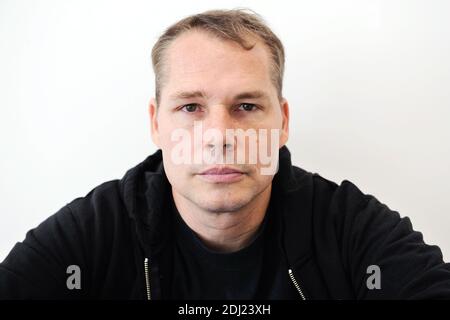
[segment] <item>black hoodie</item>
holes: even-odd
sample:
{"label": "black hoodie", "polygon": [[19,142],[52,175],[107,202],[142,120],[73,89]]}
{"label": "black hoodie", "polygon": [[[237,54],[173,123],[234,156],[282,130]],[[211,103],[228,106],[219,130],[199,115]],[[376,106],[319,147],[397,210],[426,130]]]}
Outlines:
{"label": "black hoodie", "polygon": [[[167,199],[170,194],[170,185],[164,172],[162,154],[159,150],[138,165],[128,171],[122,179],[103,183],[83,197],[75,199],[28,233],[24,241],[16,244],[5,260],[0,265],[0,299],[163,299],[167,297],[161,285],[171,274],[170,245],[172,240]],[[299,294],[298,299],[415,299],[450,298],[450,265],[443,262],[441,250],[437,247],[424,244],[422,234],[413,230],[409,218],[402,218],[373,196],[364,194],[354,185],[346,179],[339,185],[291,164],[289,151],[284,146],[280,151],[280,165],[273,181],[272,196],[279,198],[283,254],[287,267],[286,274]],[[80,271],[81,287],[69,289],[67,284],[73,270],[67,267],[77,265]],[[373,285],[373,276],[379,276],[378,285]]]}

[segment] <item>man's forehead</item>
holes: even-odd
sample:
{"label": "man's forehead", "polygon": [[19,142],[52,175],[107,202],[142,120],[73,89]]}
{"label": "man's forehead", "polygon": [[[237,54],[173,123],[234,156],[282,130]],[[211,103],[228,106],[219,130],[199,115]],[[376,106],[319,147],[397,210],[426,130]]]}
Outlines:
{"label": "man's forehead", "polygon": [[179,41],[169,48],[165,69],[166,76],[162,90],[167,98],[173,101],[194,98],[202,98],[209,99],[213,95],[235,100],[249,98],[261,99],[267,97],[267,92],[271,90],[271,80],[269,55],[260,48],[254,48],[250,50],[246,50],[237,43],[231,41],[223,40],[197,32],[188,32],[188,35],[183,35],[173,41]]}
{"label": "man's forehead", "polygon": [[[230,39],[220,38],[219,36],[215,35],[208,31],[202,30],[190,30],[182,33],[173,40],[168,48],[173,51],[184,49],[194,50],[198,48],[201,52],[204,47],[215,48],[219,50],[226,48],[226,50],[247,51],[237,42]],[[247,36],[243,36],[247,43],[255,46],[249,51],[265,50],[262,40],[254,36],[249,35]],[[209,54],[212,52],[206,52]]]}
{"label": "man's forehead", "polygon": [[219,38],[200,31],[188,31],[176,38],[168,48],[166,52],[167,56],[166,62],[168,70],[178,74],[182,73],[187,75],[198,72],[207,72],[219,68],[230,69],[234,66],[256,72],[261,71],[266,71],[269,62],[270,56],[267,49],[261,40],[254,40],[254,47],[250,50],[244,49],[241,45],[236,42]]}

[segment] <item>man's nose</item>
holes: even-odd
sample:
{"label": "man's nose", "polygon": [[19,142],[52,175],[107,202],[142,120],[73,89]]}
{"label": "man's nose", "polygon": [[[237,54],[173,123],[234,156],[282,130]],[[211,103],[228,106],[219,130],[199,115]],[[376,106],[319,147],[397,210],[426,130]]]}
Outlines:
{"label": "man's nose", "polygon": [[229,111],[225,106],[221,105],[217,105],[212,107],[211,107],[207,117],[204,118],[204,122],[203,127],[205,132],[210,133],[205,135],[206,138],[204,142],[205,146],[212,148],[229,148],[234,146],[234,136],[231,134],[236,125],[236,123]]}

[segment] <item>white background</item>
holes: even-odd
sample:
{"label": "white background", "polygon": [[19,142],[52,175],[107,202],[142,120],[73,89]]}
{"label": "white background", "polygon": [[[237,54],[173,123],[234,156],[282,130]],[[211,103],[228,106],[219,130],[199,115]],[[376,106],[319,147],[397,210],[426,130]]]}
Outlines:
{"label": "white background", "polygon": [[446,259],[450,260],[450,143],[450,1],[190,1],[34,1],[0,0],[0,262],[17,241],[22,241],[27,231],[76,197],[83,196],[101,182],[122,177],[127,170],[155,151],[150,139],[147,106],[154,89],[150,58],[151,47],[164,29],[180,18],[209,9],[246,6],[261,14],[284,43],[287,55],[284,96],[289,100],[291,108],[291,136],[288,144],[295,164],[339,183],[344,179],[354,182],[362,191],[373,195],[403,216],[410,216],[415,229],[423,232],[426,243],[440,245]]}

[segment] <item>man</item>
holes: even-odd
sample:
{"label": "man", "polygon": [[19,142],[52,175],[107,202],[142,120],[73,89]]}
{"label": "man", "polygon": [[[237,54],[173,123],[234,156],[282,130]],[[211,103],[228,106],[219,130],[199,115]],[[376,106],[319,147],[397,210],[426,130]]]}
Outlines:
{"label": "man", "polygon": [[188,17],[168,28],[153,47],[152,58],[156,81],[156,93],[149,106],[153,140],[160,150],[126,173],[121,180],[107,182],[95,188],[84,197],[75,199],[36,228],[28,232],[25,240],[15,246],[0,267],[0,298],[115,299],[355,299],[450,298],[450,265],[443,262],[440,248],[425,244],[420,233],[413,231],[409,218],[402,218],[372,196],[363,194],[355,185],[345,180],[340,185],[291,165],[289,152],[286,147],[289,129],[289,104],[282,94],[284,55],[282,43],[257,15],[241,10],[216,10]]}

